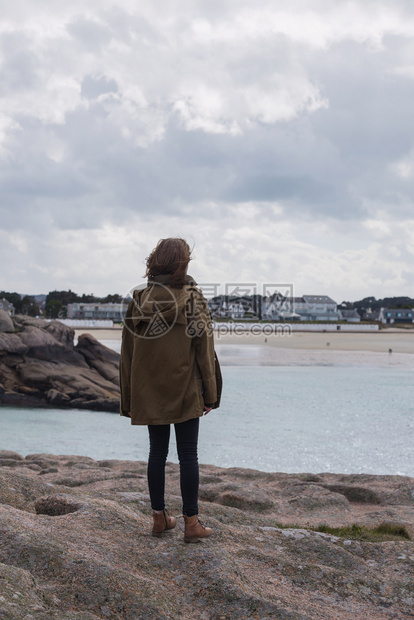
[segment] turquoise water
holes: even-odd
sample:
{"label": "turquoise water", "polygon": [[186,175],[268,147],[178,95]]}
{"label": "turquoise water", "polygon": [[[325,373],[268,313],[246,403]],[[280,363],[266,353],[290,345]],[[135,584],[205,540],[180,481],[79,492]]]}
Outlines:
{"label": "turquoise water", "polygon": [[[413,443],[414,435],[414,372],[412,368],[338,367],[245,367],[226,366],[222,368],[225,388],[221,407],[201,420],[199,461],[226,467],[248,467],[265,471],[361,473],[414,475]],[[0,449],[14,450],[24,455],[31,453],[80,454],[99,459],[109,458],[147,460],[147,428],[130,426],[129,420],[116,414],[79,410],[33,409],[2,407],[0,411]],[[176,449],[172,440],[169,459],[177,463]]]}

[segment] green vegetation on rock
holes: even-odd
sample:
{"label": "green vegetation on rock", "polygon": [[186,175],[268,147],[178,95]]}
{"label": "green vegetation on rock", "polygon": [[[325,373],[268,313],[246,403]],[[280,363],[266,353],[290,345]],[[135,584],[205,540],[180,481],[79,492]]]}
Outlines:
{"label": "green vegetation on rock", "polygon": [[343,538],[348,538],[376,542],[388,541],[405,539],[406,540],[412,540],[405,526],[396,523],[382,522],[378,526],[370,527],[354,523],[355,524],[338,527],[333,527],[323,523],[317,526],[306,526],[295,524],[289,524],[275,523],[281,529],[302,529],[329,534]]}

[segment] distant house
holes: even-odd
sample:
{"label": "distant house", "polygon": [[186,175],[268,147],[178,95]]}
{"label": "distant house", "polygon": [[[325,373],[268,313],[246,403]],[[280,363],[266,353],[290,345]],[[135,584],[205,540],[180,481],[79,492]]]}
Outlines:
{"label": "distant house", "polygon": [[265,299],[263,303],[262,311],[263,317],[268,320],[276,320],[279,318],[280,304],[277,299]]}
{"label": "distant house", "polygon": [[357,310],[358,309],[342,309],[342,308],[338,310],[342,320],[343,320],[350,323],[355,323],[360,322],[361,318]]}
{"label": "distant house", "polygon": [[295,311],[303,316],[302,320],[319,321],[335,321],[340,320],[340,314],[337,308],[337,303],[328,296],[324,295],[304,295],[303,298],[305,302],[305,307],[302,309],[295,308]]}
{"label": "distant house", "polygon": [[215,299],[211,300],[207,300],[207,302],[210,312],[211,316],[218,316],[218,314],[220,307],[220,302]]}
{"label": "distant house", "polygon": [[233,302],[229,304],[228,309],[228,313],[232,319],[240,319],[244,317],[245,315],[245,310],[242,303],[240,302]]}
{"label": "distant house", "polygon": [[241,319],[255,315],[252,298],[248,296],[228,296],[222,295],[208,301],[208,306],[213,317],[237,319]]}
{"label": "distant house", "polygon": [[364,312],[362,317],[364,321],[378,321],[379,319],[380,311],[374,310],[374,311],[370,308],[369,308]]}
{"label": "distant house", "polygon": [[[301,297],[286,297],[279,293],[275,293],[271,296],[258,299],[251,296],[221,296],[209,300],[208,304],[213,317],[237,319],[261,317],[266,320],[279,321],[335,321],[342,320],[341,314],[337,307],[337,303],[328,296],[320,295],[305,295]],[[360,317],[352,311],[347,320],[356,322]]]}
{"label": "distant house", "polygon": [[393,324],[410,323],[414,323],[414,308],[404,309],[381,308],[379,314],[378,320],[385,324]]}
{"label": "distant house", "polygon": [[225,317],[229,317],[229,309],[226,300],[225,296],[221,295],[208,301],[208,306],[212,317],[217,318]]}
{"label": "distant house", "polygon": [[15,310],[13,304],[4,298],[3,298],[1,299],[0,300],[0,309],[2,309],[7,312],[10,316],[14,316],[15,314]]}
{"label": "distant house", "polygon": [[301,317],[295,308],[300,307],[303,302],[303,298],[299,297],[285,297],[279,294],[270,297],[263,302],[263,316],[270,320],[282,321],[291,320],[301,320]]}
{"label": "distant house", "polygon": [[70,319],[86,319],[90,320],[103,319],[111,319],[115,322],[123,322],[126,307],[121,303],[70,303],[67,308],[67,317]]}
{"label": "distant house", "polygon": [[324,295],[304,295],[301,297],[286,297],[269,303],[265,311],[267,316],[272,315],[273,320],[289,320],[312,321],[336,321],[341,320],[341,315],[337,308],[337,303],[329,297]]}

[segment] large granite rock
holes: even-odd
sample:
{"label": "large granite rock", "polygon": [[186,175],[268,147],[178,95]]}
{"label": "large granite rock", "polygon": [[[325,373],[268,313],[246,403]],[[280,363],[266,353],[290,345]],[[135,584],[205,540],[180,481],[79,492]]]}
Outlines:
{"label": "large granite rock", "polygon": [[[414,603],[414,543],[404,538],[370,542],[357,537],[333,535],[314,531],[309,527],[323,522],[332,526],[361,525],[372,526],[389,521],[400,525],[414,535],[414,479],[400,476],[265,473],[249,470],[201,466],[201,513],[214,532],[211,538],[196,546],[183,543],[183,522],[159,540],[150,536],[151,518],[144,462],[110,460],[96,461],[88,457],[41,454],[22,456],[12,451],[0,451],[0,617],[8,619],[164,619],[169,620],[270,618],[298,620],[380,620],[412,618]],[[167,463],[167,495],[171,514],[180,515],[179,466]]]}
{"label": "large granite rock", "polygon": [[89,366],[94,369],[106,379],[119,386],[119,354],[104,347],[92,336],[89,334],[83,334],[78,337],[77,351],[82,354]]}
{"label": "large granite rock", "polygon": [[91,335],[81,336],[78,344],[74,347],[74,330],[58,321],[48,321],[17,315],[13,320],[11,332],[7,331],[0,332],[0,404],[10,404],[22,406],[46,406],[80,408],[111,411],[119,410],[119,390],[118,373],[119,355],[101,344]]}

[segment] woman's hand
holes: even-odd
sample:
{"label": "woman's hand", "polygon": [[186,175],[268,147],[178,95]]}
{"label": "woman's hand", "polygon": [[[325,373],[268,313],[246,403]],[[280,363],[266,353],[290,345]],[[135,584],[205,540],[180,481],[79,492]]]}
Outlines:
{"label": "woman's hand", "polygon": [[207,405],[204,405],[203,415],[207,415],[212,409],[212,407]]}

